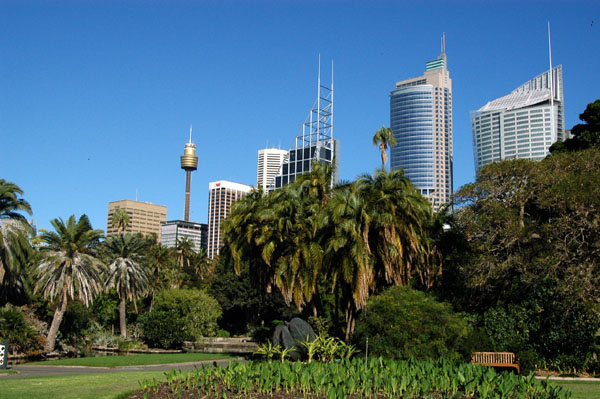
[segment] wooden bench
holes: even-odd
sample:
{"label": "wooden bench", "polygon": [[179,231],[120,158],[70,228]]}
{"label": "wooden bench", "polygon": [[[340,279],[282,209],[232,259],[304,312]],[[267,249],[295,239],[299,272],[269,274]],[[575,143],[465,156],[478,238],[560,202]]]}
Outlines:
{"label": "wooden bench", "polygon": [[512,368],[516,369],[517,373],[520,374],[520,367],[515,354],[511,352],[474,352],[472,356],[472,362],[475,364],[479,364],[484,366],[497,367],[503,367]]}

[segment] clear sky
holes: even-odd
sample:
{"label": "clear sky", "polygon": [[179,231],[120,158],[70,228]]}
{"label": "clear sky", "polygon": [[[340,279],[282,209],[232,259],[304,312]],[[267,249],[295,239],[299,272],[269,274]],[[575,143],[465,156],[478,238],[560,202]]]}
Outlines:
{"label": "clear sky", "polygon": [[448,66],[453,83],[454,152],[454,190],[475,179],[469,113],[548,69],[547,22],[551,23],[553,65],[563,64],[566,128],[573,127],[586,104],[600,97],[600,1],[588,1],[264,1],[0,1],[0,177],[19,185],[33,208],[38,228],[49,228],[51,218],[88,214],[95,228],[105,229],[108,201],[137,199],[168,206],[168,219],[183,218],[185,175],[179,164],[191,123],[200,164],[192,179],[191,219],[207,222],[209,182],[224,179],[255,186],[257,151],[268,145],[289,148],[316,96],[318,54],[322,55],[324,82],[330,79],[330,60],[335,62],[334,136],[341,140],[341,178],[349,181],[380,166],[379,152],[371,143],[373,133],[384,124],[389,127],[389,94],[397,81],[423,74],[426,61],[435,59],[440,53],[440,38],[445,31]]}

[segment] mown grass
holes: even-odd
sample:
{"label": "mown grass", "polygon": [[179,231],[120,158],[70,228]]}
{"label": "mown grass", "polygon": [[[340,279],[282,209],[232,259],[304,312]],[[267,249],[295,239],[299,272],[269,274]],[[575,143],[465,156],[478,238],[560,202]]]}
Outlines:
{"label": "mown grass", "polygon": [[193,362],[211,360],[229,359],[233,357],[228,354],[192,353],[178,353],[174,354],[142,354],[130,355],[89,357],[62,359],[27,363],[23,365],[73,366],[106,367],[134,366]]}
{"label": "mown grass", "polygon": [[559,385],[568,390],[572,392],[571,399],[596,399],[600,398],[600,382],[573,381],[554,381],[555,384]]}
{"label": "mown grass", "polygon": [[20,378],[10,378],[4,377],[0,382],[0,399],[39,399],[50,398],[73,399],[118,399],[140,388],[139,382],[145,379],[150,380],[165,381],[165,374],[161,371],[134,371],[130,372],[121,372],[94,374],[58,376]]}

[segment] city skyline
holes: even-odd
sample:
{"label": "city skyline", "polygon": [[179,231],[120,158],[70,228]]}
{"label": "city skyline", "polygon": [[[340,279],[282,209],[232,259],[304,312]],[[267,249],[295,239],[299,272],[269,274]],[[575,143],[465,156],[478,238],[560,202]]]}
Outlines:
{"label": "city skyline", "polygon": [[[340,163],[341,181],[353,180],[362,173],[373,173],[380,165],[378,150],[371,145],[372,134],[383,124],[389,125],[389,85],[420,72],[445,31],[453,81],[454,189],[473,181],[475,175],[469,112],[547,69],[547,21],[551,21],[553,61],[564,66],[565,128],[570,130],[587,104],[600,96],[600,81],[594,77],[600,65],[600,55],[589,50],[600,47],[600,30],[589,22],[600,17],[596,1],[557,2],[525,3],[506,1],[489,4],[462,1],[424,5],[387,2],[274,3],[198,2],[57,3],[7,1],[0,4],[0,52],[0,139],[4,146],[0,158],[0,175],[24,189],[24,198],[31,203],[38,228],[51,229],[50,219],[86,213],[96,229],[106,227],[106,203],[118,198],[136,199],[168,205],[168,219],[179,219],[184,212],[182,171],[174,165],[192,123],[199,162],[192,187],[190,221],[207,222],[207,182],[223,179],[254,185],[256,180],[256,150],[271,146],[288,149],[316,92],[314,83],[318,53],[336,63],[336,134],[344,146]],[[315,15],[329,15],[326,24],[315,27]],[[401,16],[403,23],[392,23]]]}

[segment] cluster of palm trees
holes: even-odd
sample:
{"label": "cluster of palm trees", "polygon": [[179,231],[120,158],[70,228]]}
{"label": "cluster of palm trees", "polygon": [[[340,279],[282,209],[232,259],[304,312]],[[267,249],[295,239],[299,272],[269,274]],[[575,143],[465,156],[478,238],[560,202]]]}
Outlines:
{"label": "cluster of palm trees", "polygon": [[74,215],[65,220],[60,218],[50,221],[55,231],[44,231],[34,240],[39,244],[36,250],[32,250],[28,236],[31,230],[22,212],[31,214],[31,206],[21,197],[22,191],[16,184],[0,179],[0,217],[3,221],[0,233],[0,303],[19,302],[28,295],[30,284],[34,293],[39,293],[46,299],[57,303],[46,340],[45,351],[54,351],[58,331],[69,302],[77,299],[87,306],[101,293],[114,290],[119,299],[119,320],[121,336],[127,338],[126,313],[127,300],[133,302],[148,295],[152,298],[157,291],[163,288],[177,288],[183,285],[185,268],[192,268],[198,273],[206,273],[208,263],[203,253],[197,254],[189,240],[180,240],[176,248],[166,248],[156,243],[155,239],[125,232],[129,223],[129,217],[125,211],[118,210],[111,221],[119,233],[104,239],[102,230],[93,229],[87,216],[83,215],[77,220]]}
{"label": "cluster of palm trees", "polygon": [[229,246],[236,270],[241,270],[242,264],[247,263],[254,282],[269,291],[274,284],[280,290],[288,304],[294,302],[298,307],[311,306],[315,315],[319,312],[319,289],[330,289],[336,296],[336,306],[344,306],[346,339],[352,334],[358,310],[365,308],[368,296],[383,286],[408,284],[412,279],[431,275],[431,270],[439,270],[439,258],[429,256],[434,252],[428,231],[433,215],[430,205],[411,184],[401,171],[386,172],[382,169],[372,175],[365,175],[353,182],[333,187],[331,183],[331,166],[314,162],[312,171],[298,177],[295,182],[268,195],[259,190],[254,191],[235,203],[223,227],[225,245]]}

